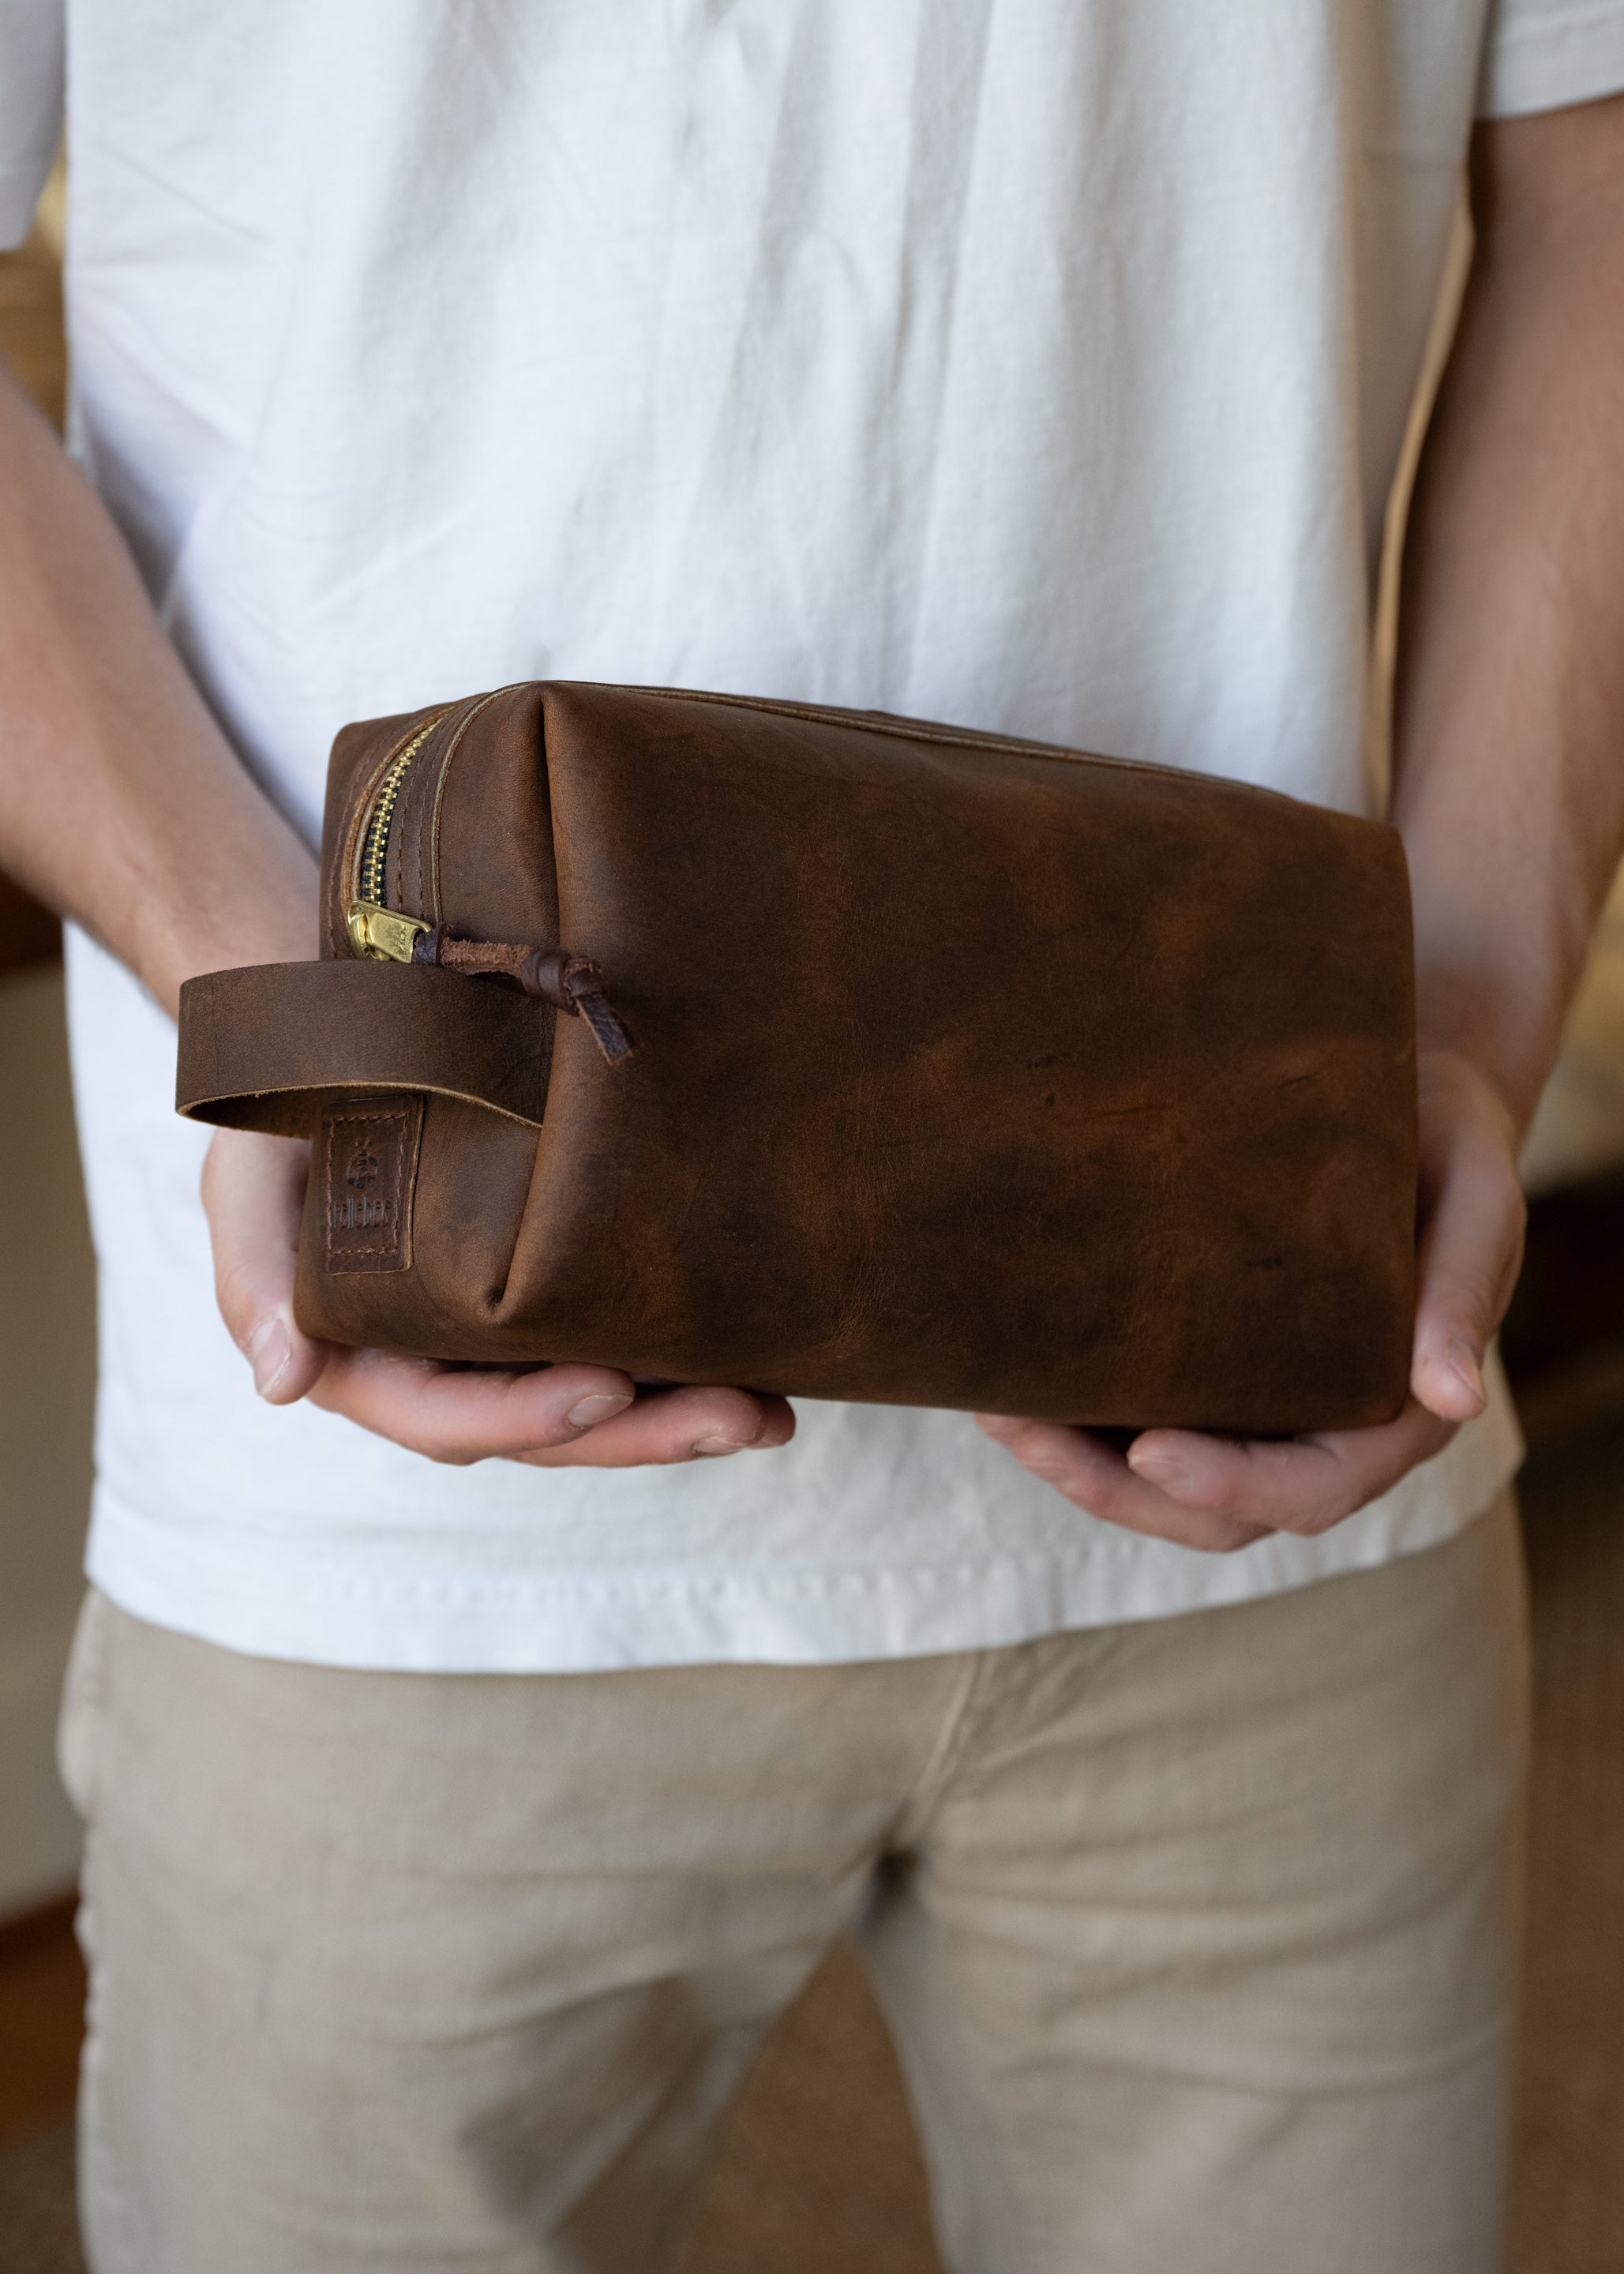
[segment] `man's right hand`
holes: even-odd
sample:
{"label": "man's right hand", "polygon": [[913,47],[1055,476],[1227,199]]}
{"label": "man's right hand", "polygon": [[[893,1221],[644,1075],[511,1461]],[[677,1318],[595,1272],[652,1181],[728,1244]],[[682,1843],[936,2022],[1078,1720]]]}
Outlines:
{"label": "man's right hand", "polygon": [[[202,971],[309,956],[318,936],[316,864],[309,848],[241,764],[162,632],[122,538],[48,426],[0,369],[0,677],[7,727],[0,755],[0,859],[37,897],[78,921],[129,968],[172,1016],[184,980]],[[308,1148],[292,1141],[222,1131],[212,1144],[203,1179],[222,1312],[267,1400],[286,1404],[304,1397],[429,1458],[461,1465],[495,1456],[550,1466],[664,1464],[787,1442],[795,1421],[786,1401],[726,1388],[640,1391],[622,1371],[575,1364],[523,1370],[471,1370],[318,1342],[300,1332],[292,1315],[295,1261]]]}
{"label": "man's right hand", "polygon": [[546,1467],[664,1465],[784,1445],[794,1433],[794,1413],[784,1398],[719,1387],[638,1391],[628,1374],[605,1367],[568,1363],[526,1370],[465,1369],[432,1361],[321,1342],[302,1333],[293,1316],[294,1275],[310,1148],[304,1141],[222,1129],[209,1145],[201,1188],[213,1239],[217,1298],[225,1323],[252,1367],[260,1397],[277,1405],[305,1398],[434,1461],[463,1465],[493,1456]]}

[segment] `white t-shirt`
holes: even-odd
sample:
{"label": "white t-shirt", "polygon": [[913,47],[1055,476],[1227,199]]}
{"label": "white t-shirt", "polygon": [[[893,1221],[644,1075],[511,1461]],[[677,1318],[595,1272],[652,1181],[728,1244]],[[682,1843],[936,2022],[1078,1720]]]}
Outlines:
{"label": "white t-shirt", "polygon": [[[534,674],[651,681],[884,708],[1232,775],[1353,810],[1372,800],[1362,751],[1372,563],[1476,109],[1535,110],[1624,87],[1624,0],[0,0],[0,223],[20,236],[56,138],[65,42],[74,447],[129,538],[172,635],[258,777],[314,840],[328,742],[341,723]],[[804,1403],[790,1450],[645,1472],[438,1468],[316,1410],[263,1407],[215,1315],[197,1180],[203,1136],[172,1116],[172,1029],[123,970],[79,938],[70,953],[75,1067],[101,1277],[103,1382],[91,1574],[132,1612],[248,1651],[344,1664],[444,1669],[593,1668],[711,1659],[829,1660],[976,1646],[1277,1591],[1441,1540],[1486,1503],[1517,1457],[1506,1397],[1390,1496],[1317,1542],[1275,1538],[1226,1559],[1133,1537],[1073,1510],[957,1415]]]}

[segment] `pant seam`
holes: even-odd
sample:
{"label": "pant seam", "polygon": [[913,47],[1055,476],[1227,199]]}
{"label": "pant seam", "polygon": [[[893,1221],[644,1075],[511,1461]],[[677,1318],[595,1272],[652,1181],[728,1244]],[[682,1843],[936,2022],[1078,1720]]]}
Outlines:
{"label": "pant seam", "polygon": [[913,1786],[898,1811],[887,1847],[908,1847],[920,1834],[963,1755],[975,1717],[975,1707],[1000,1652],[989,1649],[966,1654],[966,1660],[944,1714],[941,1728]]}

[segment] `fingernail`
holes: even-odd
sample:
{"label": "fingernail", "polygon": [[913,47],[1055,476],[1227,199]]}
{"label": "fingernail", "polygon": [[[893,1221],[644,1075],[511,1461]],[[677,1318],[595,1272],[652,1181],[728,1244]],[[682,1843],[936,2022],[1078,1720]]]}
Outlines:
{"label": "fingernail", "polygon": [[291,1340],[285,1324],[280,1316],[274,1316],[261,1324],[249,1338],[244,1349],[252,1371],[256,1392],[265,1398],[274,1389],[287,1368],[292,1355]]}
{"label": "fingernail", "polygon": [[1473,1397],[1481,1403],[1486,1397],[1481,1369],[1475,1353],[1468,1344],[1458,1338],[1449,1344],[1447,1356],[1452,1370]]}
{"label": "fingernail", "polygon": [[631,1393],[594,1393],[583,1398],[569,1410],[566,1417],[568,1426],[582,1430],[587,1429],[625,1410],[633,1402]]}
{"label": "fingernail", "polygon": [[695,1442],[691,1450],[695,1456],[711,1457],[732,1454],[746,1448],[756,1442],[734,1440],[718,1434],[707,1436]]}
{"label": "fingernail", "polygon": [[1137,1456],[1131,1450],[1127,1461],[1136,1475],[1170,1493],[1184,1492],[1191,1488],[1192,1480],[1188,1471],[1174,1460],[1154,1454]]}

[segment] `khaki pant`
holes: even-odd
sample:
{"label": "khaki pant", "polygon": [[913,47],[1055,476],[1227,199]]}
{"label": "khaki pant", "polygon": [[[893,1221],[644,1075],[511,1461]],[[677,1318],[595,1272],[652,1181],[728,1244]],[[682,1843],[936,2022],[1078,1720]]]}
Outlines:
{"label": "khaki pant", "polygon": [[971,1654],[828,1668],[714,1667],[590,1675],[472,1677],[356,1673],[250,1659],[147,1625],[91,1599],[64,1708],[64,1758],[90,1826],[84,1929],[94,1978],[84,2085],[83,2210],[95,2274],[650,2273],[669,2265],[720,2118],[764,2031],[839,1931],[855,1935],[896,2035],[924,2140],[945,2262],[965,2274],[1487,2274],[1499,2263],[1517,1803],[1524,1760],[1523,1602],[1510,1496],[1455,1543],[1259,1603]]}

